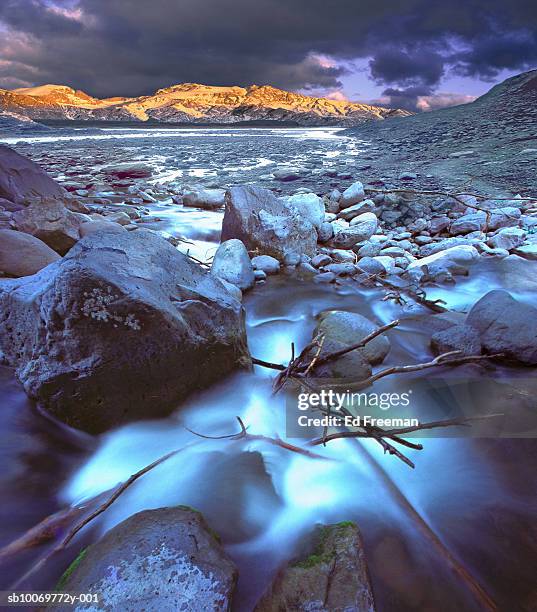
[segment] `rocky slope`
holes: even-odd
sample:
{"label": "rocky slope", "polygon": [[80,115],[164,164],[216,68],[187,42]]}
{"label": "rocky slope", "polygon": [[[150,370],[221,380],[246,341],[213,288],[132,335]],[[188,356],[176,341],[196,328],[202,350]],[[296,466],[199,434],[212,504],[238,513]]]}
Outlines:
{"label": "rocky slope", "polygon": [[347,133],[371,142],[369,169],[365,179],[369,180],[369,175],[386,177],[389,181],[396,180],[402,172],[412,171],[419,174],[413,184],[431,188],[441,185],[472,191],[476,189],[485,192],[536,194],[537,180],[534,169],[537,159],[537,70],[532,70],[506,80],[472,103],[391,121],[387,124],[363,125]]}
{"label": "rocky slope", "polygon": [[120,98],[98,99],[66,86],[51,85],[13,90],[0,90],[0,111],[13,112],[34,120],[86,120],[109,121],[152,121],[168,123],[221,123],[225,124],[249,121],[284,121],[306,126],[311,125],[336,125],[353,126],[369,120],[381,120],[388,117],[409,115],[406,111],[390,109],[363,104],[312,97],[285,91],[268,86],[234,87],[218,87],[189,83],[184,83],[159,90],[152,95],[133,98]]}
{"label": "rocky slope", "polygon": [[11,112],[0,112],[0,134],[9,134],[7,135],[28,131],[47,131],[49,128],[30,119],[28,117]]}

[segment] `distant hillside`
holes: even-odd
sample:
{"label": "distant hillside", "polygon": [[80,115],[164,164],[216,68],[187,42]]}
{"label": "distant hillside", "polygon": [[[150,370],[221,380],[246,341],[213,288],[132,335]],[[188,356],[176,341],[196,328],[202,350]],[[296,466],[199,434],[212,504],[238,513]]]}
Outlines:
{"label": "distant hillside", "polygon": [[403,118],[396,118],[387,123],[370,123],[347,130],[346,134],[372,142],[374,153],[386,176],[396,176],[399,172],[408,170],[421,171],[423,182],[425,173],[437,174],[444,184],[481,186],[487,190],[493,185],[515,192],[537,192],[537,71],[533,70],[508,79],[494,87],[487,93],[471,103]]}
{"label": "distant hillside", "polygon": [[270,86],[232,87],[218,87],[189,83],[185,83],[158,90],[152,95],[133,98],[117,97],[105,99],[98,99],[63,85],[48,85],[12,90],[0,90],[0,110],[13,112],[35,120],[120,121],[154,121],[168,123],[206,123],[226,124],[250,121],[284,121],[306,126],[330,125],[353,126],[371,120],[381,120],[389,117],[410,115],[407,111],[397,110],[364,104],[306,96],[281,90]]}

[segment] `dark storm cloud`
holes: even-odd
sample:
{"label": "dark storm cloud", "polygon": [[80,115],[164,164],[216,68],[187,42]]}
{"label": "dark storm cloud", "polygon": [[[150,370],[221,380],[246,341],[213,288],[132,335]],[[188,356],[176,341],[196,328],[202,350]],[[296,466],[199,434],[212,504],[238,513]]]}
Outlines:
{"label": "dark storm cloud", "polygon": [[418,110],[418,99],[425,96],[430,96],[434,93],[432,87],[416,86],[410,86],[404,89],[392,88],[388,88],[383,91],[382,95],[388,98],[387,106],[414,111]]}
{"label": "dark storm cloud", "polygon": [[444,58],[438,53],[433,52],[429,49],[418,48],[410,52],[388,47],[378,51],[370,63],[371,76],[380,83],[389,83],[410,84],[417,81],[429,85],[437,84],[444,72]]}
{"label": "dark storm cloud", "polygon": [[537,33],[528,31],[519,31],[513,33],[509,32],[504,34],[499,32],[493,35],[479,39],[471,48],[457,54],[452,57],[459,73],[468,76],[476,76],[493,79],[500,69],[519,69],[530,68],[537,65]]}
{"label": "dark storm cloud", "polygon": [[244,85],[268,83],[285,88],[337,88],[353,60],[370,57],[371,77],[411,104],[412,92],[433,91],[448,69],[473,76],[491,78],[504,68],[524,68],[537,62],[537,3],[527,0],[407,0],[381,0],[366,2],[359,0],[103,0],[0,0],[0,22],[6,31],[0,34],[0,83],[24,81],[34,83],[65,82],[99,96],[140,94],[181,81]]}

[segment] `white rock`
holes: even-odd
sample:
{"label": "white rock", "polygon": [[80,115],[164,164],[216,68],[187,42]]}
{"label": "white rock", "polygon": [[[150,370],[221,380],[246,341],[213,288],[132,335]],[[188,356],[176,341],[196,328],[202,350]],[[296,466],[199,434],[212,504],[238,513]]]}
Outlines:
{"label": "white rock", "polygon": [[325,210],[323,200],[314,193],[298,193],[287,198],[287,206],[294,207],[299,213],[303,217],[311,222],[314,227],[318,229],[325,220]]}
{"label": "white rock", "polygon": [[195,207],[205,209],[215,209],[223,207],[225,202],[225,189],[201,189],[184,193],[182,202],[184,206],[191,207]]}
{"label": "white rock", "polygon": [[230,239],[220,244],[214,257],[211,269],[211,273],[219,278],[235,285],[242,290],[250,289],[255,283],[255,278],[253,268],[245,246],[239,239]]}
{"label": "white rock", "polygon": [[522,246],[526,237],[526,232],[520,228],[512,227],[505,227],[497,232],[497,233],[488,240],[488,245],[495,249],[504,249],[508,251],[517,247]]}
{"label": "white rock", "polygon": [[529,260],[537,260],[537,243],[527,244],[522,246],[515,249],[516,254]]}
{"label": "white rock", "polygon": [[421,278],[425,277],[433,279],[445,274],[462,274],[466,273],[468,269],[479,257],[479,253],[475,247],[467,245],[455,246],[410,263],[407,270],[411,271],[415,270],[422,274],[417,276]]}
{"label": "white rock", "polygon": [[280,271],[280,262],[275,258],[271,256],[267,255],[260,255],[252,258],[251,262],[254,270],[260,270],[266,273],[267,275],[276,274]]}
{"label": "white rock", "polygon": [[344,209],[365,199],[366,195],[365,194],[364,188],[362,183],[358,181],[354,183],[344,191],[339,201],[340,209]]}

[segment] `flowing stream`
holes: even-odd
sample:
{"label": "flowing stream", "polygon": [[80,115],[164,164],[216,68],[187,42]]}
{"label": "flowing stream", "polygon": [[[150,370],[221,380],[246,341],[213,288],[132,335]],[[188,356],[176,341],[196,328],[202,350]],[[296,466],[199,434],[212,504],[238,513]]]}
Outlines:
{"label": "flowing stream", "polygon": [[[0,368],[0,403],[3,418],[0,527],[1,544],[7,543],[56,509],[81,501],[106,490],[173,449],[185,449],[140,479],[36,579],[32,587],[50,588],[79,549],[137,511],[182,503],[200,510],[221,537],[240,574],[236,611],[250,611],[279,565],[293,556],[299,543],[315,524],[355,519],[362,532],[378,610],[482,610],[471,584],[477,584],[504,610],[529,609],[537,552],[535,534],[537,446],[532,439],[463,437],[447,432],[422,438],[424,450],[407,452],[416,465],[415,471],[388,455],[373,441],[337,440],[315,449],[322,458],[307,458],[266,441],[202,439],[188,430],[217,437],[238,432],[237,415],[253,434],[286,438],[286,395],[271,392],[272,371],[257,367],[253,373],[236,375],[194,396],[167,419],[129,424],[96,439],[52,424],[29,402],[8,368]],[[268,361],[284,363],[290,359],[292,341],[298,351],[309,341],[319,313],[335,308],[357,312],[382,324],[402,316],[401,306],[382,300],[383,292],[345,285],[337,289],[280,275],[244,295],[250,353]],[[427,371],[380,380],[375,390],[413,390],[412,415],[427,420],[453,417],[453,404],[461,405],[480,374],[473,365],[435,375]],[[182,234],[194,244],[181,246],[201,258],[210,257],[218,243],[222,213],[172,207],[163,202],[151,206],[152,221],[148,227]],[[535,288],[505,277],[499,269],[487,261],[454,287],[433,288],[428,295],[445,300],[455,310],[462,311],[493,287],[508,287],[517,298],[535,302]],[[387,334],[393,346],[384,366],[430,360],[429,331],[421,310]],[[532,389],[531,372],[495,367],[488,397],[479,396],[485,410],[491,404],[518,414],[522,410],[509,394],[511,388]],[[30,551],[3,573],[5,589],[43,552]]]}

